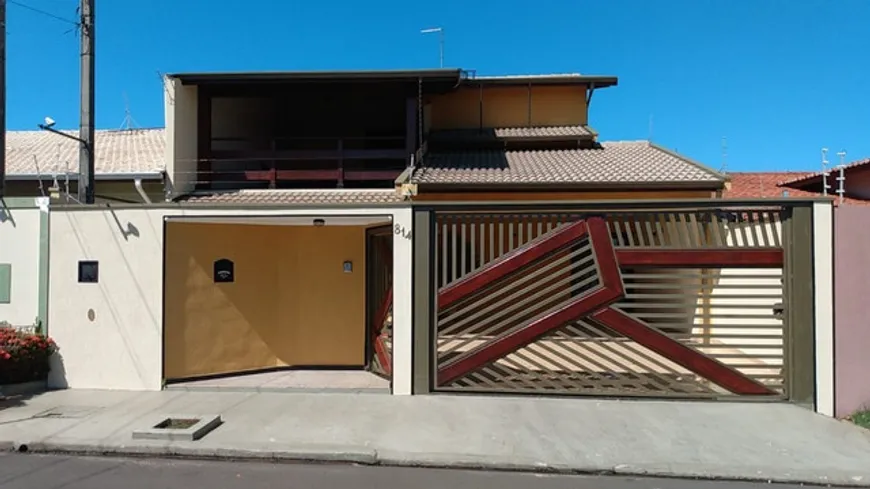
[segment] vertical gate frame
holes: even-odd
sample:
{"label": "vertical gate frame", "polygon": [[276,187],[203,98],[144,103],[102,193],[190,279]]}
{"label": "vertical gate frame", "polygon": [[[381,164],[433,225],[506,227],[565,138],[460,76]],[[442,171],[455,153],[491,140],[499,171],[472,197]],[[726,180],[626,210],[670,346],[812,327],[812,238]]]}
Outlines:
{"label": "vertical gate frame", "polygon": [[413,271],[412,287],[413,307],[413,329],[412,333],[413,351],[412,394],[428,394],[433,392],[435,352],[436,346],[432,340],[435,336],[435,300],[436,286],[434,282],[435,250],[433,243],[435,232],[434,212],[426,209],[413,209],[413,253],[412,257]]}
{"label": "vertical gate frame", "polygon": [[783,224],[783,234],[786,257],[784,271],[786,329],[784,338],[785,346],[786,393],[788,401],[813,410],[815,406],[815,325],[813,254],[814,243],[813,234],[813,208],[810,204],[790,208],[788,217]]}

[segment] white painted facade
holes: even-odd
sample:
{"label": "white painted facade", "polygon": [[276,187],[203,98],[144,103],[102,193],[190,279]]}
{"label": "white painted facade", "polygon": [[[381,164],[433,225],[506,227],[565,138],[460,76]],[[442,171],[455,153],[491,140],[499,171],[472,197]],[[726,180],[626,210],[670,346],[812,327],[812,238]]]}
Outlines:
{"label": "white painted facade", "polygon": [[195,186],[197,177],[197,130],[198,90],[196,86],[184,85],[176,78],[164,77],[164,93],[166,176],[170,183],[173,195],[182,195],[193,190]]}
{"label": "white painted facade", "polygon": [[10,299],[8,303],[0,302],[0,322],[7,322],[15,326],[33,326],[39,313],[39,262],[40,240],[40,222],[43,211],[47,213],[47,209],[39,209],[35,198],[33,206],[29,208],[9,207],[0,206],[0,264],[11,264],[11,282]]}
{"label": "white painted facade", "polygon": [[[81,209],[66,209],[53,212],[51,216],[49,318],[51,334],[61,349],[61,361],[53,368],[49,383],[55,387],[102,389],[158,390],[162,387],[163,273],[164,218],[186,216],[243,217],[247,215],[266,216],[391,216],[394,225],[412,231],[412,214],[410,208],[340,208],[250,209],[177,207],[173,208]],[[394,233],[393,394],[406,395],[411,393],[412,343],[412,239]],[[99,284],[78,284],[77,269],[79,260],[99,260]]]}

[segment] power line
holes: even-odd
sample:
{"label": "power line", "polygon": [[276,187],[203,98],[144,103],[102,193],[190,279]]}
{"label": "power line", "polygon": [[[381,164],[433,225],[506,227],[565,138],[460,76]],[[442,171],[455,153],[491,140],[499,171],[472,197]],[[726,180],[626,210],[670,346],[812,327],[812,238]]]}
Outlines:
{"label": "power line", "polygon": [[66,23],[77,26],[79,26],[79,22],[74,21],[60,16],[52,13],[26,4],[19,1],[13,0],[7,0],[7,3],[12,4],[50,18]]}

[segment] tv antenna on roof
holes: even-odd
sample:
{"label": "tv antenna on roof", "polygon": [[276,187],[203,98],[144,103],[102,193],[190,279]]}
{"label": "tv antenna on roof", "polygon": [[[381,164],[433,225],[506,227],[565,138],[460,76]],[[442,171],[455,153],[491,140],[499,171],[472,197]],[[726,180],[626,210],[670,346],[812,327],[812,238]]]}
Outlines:
{"label": "tv antenna on roof", "polygon": [[838,183],[838,187],[836,191],[839,197],[839,203],[843,204],[845,191],[844,185],[845,183],[845,168],[846,166],[845,161],[846,151],[842,150],[836,154],[839,156],[839,165],[837,166],[838,174],[836,178]]}
{"label": "tv antenna on roof", "polygon": [[440,68],[444,68],[444,31],[442,27],[435,27],[431,28],[427,28],[420,31],[421,34],[432,34],[437,33],[439,37],[439,64]]}
{"label": "tv antenna on roof", "polygon": [[727,173],[727,137],[723,136],[721,140],[722,161],[721,164],[720,173]]}
{"label": "tv antenna on roof", "polygon": [[828,148],[822,148],[821,151],[822,178],[823,187],[822,190],[824,196],[828,195],[828,190],[830,187],[828,183],[828,169],[827,169],[829,162],[827,159]]}
{"label": "tv antenna on roof", "polygon": [[133,117],[130,109],[129,102],[126,92],[124,92],[123,95],[125,107],[125,115],[124,119],[121,124],[120,130],[132,130],[137,128],[138,124]]}

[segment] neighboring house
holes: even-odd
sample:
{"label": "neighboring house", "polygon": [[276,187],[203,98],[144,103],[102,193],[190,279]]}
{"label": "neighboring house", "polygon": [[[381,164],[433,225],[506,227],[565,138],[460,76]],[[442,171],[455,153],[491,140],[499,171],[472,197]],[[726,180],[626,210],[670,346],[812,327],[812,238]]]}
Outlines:
{"label": "neighboring house", "polygon": [[[730,184],[723,196],[727,198],[772,198],[795,197],[799,198],[816,197],[824,197],[824,175],[820,172],[729,172]],[[834,198],[834,205],[870,205],[870,158],[856,161],[843,167],[843,198],[838,194],[840,172],[839,168],[831,168],[827,175],[828,197]]]}
{"label": "neighboring house", "polygon": [[[98,202],[116,202],[139,203],[144,202],[143,193],[152,201],[164,201],[165,138],[163,128],[148,129],[98,130],[95,134],[95,194]],[[76,141],[45,131],[8,131],[6,137],[6,197],[28,197],[51,196],[64,203],[68,194],[76,196],[78,175],[79,145]],[[63,131],[73,135],[78,135],[70,131]]]}
{"label": "neighboring house", "polygon": [[[378,388],[400,394],[454,391],[708,398],[758,396],[817,406],[814,395],[828,384],[828,377],[787,370],[784,343],[798,366],[809,364],[826,348],[813,348],[811,328],[827,329],[825,311],[813,311],[808,293],[825,299],[824,288],[787,288],[785,282],[813,283],[826,272],[810,262],[819,241],[796,232],[825,233],[826,222],[813,222],[816,203],[796,201],[732,208],[720,199],[729,177],[648,141],[601,141],[587,114],[594,92],[618,84],[613,76],[559,75],[480,77],[458,70],[405,71],[176,74],[165,79],[165,182],[169,201],[150,205],[53,206],[44,247],[50,265],[41,303],[48,303],[48,329],[62,349],[52,385],[91,388],[156,389],[211,377],[316,368],[319,372],[281,380],[281,386],[323,387]],[[784,248],[798,250],[786,265]],[[728,303],[735,290],[744,302]]]}

